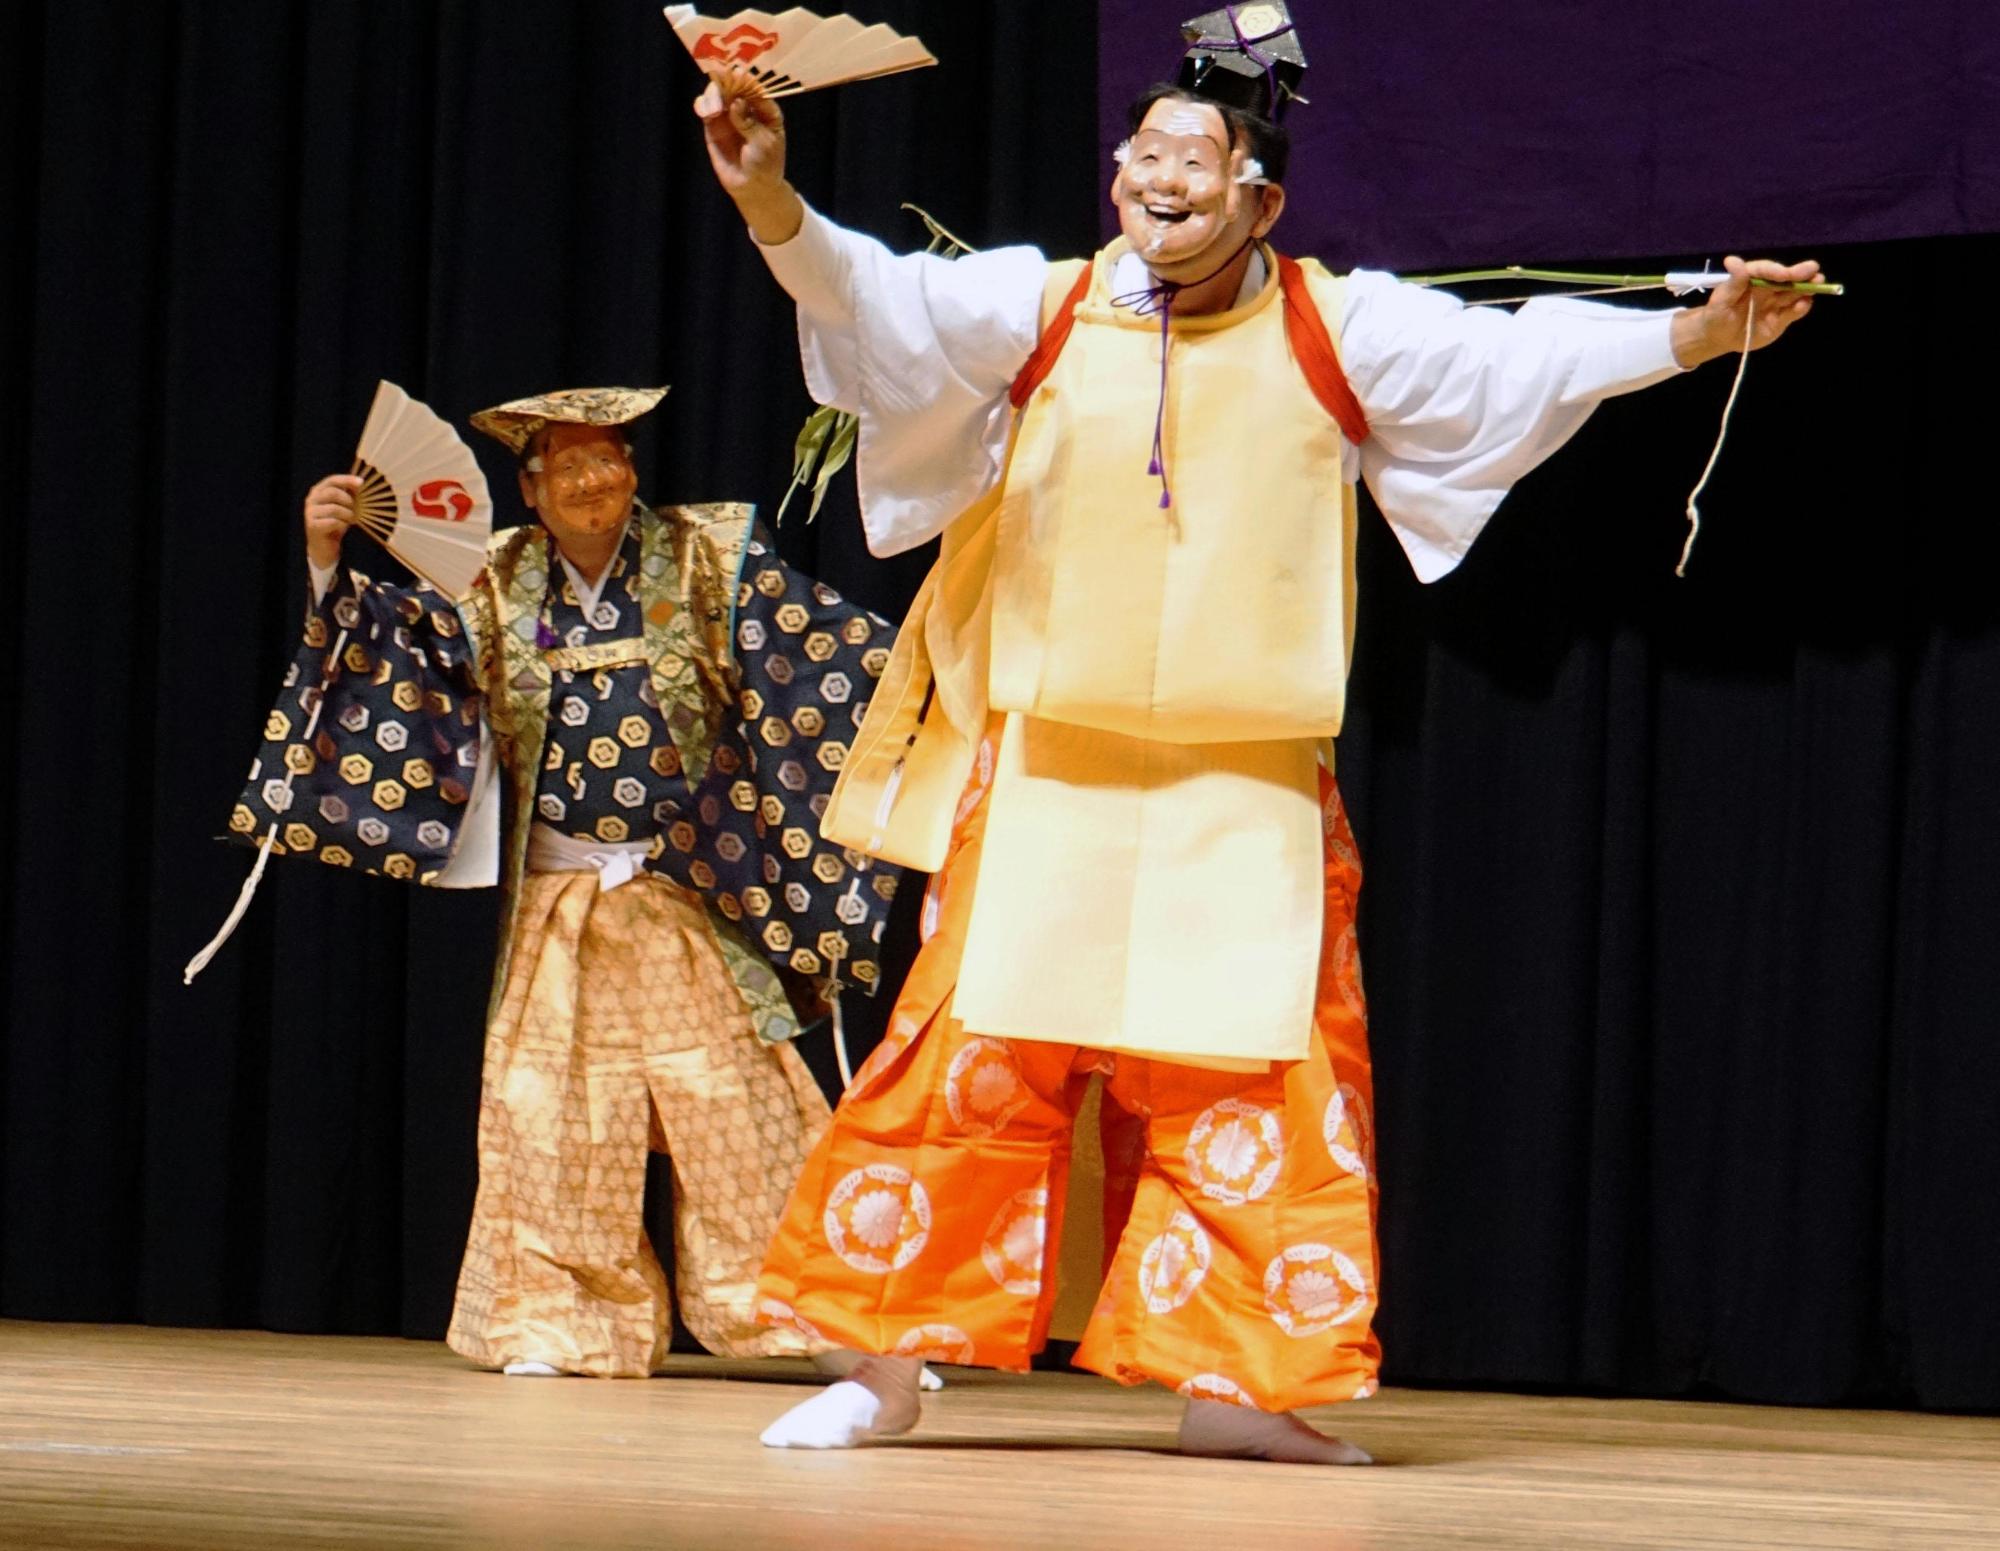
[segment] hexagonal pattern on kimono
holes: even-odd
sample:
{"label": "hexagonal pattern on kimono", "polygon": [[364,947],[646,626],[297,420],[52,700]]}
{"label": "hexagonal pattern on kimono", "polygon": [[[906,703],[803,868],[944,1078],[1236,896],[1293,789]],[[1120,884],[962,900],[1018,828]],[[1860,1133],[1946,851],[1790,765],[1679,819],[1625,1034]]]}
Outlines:
{"label": "hexagonal pattern on kimono", "polygon": [[452,607],[428,585],[406,590],[348,569],[311,610],[229,825],[232,838],[363,872],[401,879],[424,879],[448,860],[469,797],[479,752],[479,696],[461,619]]}

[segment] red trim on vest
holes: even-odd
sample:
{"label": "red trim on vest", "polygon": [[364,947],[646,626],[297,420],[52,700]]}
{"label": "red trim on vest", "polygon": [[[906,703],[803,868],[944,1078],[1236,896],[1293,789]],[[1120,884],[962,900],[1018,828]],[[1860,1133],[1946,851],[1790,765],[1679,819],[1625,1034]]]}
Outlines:
{"label": "red trim on vest", "polygon": [[[1360,443],[1370,435],[1365,414],[1351,388],[1301,268],[1296,261],[1282,254],[1276,256],[1282,293],[1288,342],[1311,391],[1352,443]],[[1095,267],[1087,262],[1009,390],[1013,408],[1020,409],[1051,372],[1073,328],[1075,311],[1088,294]]]}
{"label": "red trim on vest", "polygon": [[1076,282],[1045,329],[1010,389],[1010,401],[1016,410],[1020,409],[1049,374],[1066,342],[1074,323],[1075,311],[1088,294],[1093,277],[1094,263],[1086,262],[1082,267]]}
{"label": "red trim on vest", "polygon": [[1347,380],[1323,320],[1313,300],[1300,264],[1285,255],[1276,255],[1286,312],[1287,335],[1294,355],[1314,395],[1336,422],[1351,443],[1359,444],[1370,435],[1366,417]]}
{"label": "red trim on vest", "polygon": [[1007,394],[1017,410],[1056,367],[1056,358],[1070,340],[1070,330],[1076,327],[1076,310],[1090,293],[1090,278],[1097,264],[1085,264],[1068,294],[1034,345],[1034,351]]}

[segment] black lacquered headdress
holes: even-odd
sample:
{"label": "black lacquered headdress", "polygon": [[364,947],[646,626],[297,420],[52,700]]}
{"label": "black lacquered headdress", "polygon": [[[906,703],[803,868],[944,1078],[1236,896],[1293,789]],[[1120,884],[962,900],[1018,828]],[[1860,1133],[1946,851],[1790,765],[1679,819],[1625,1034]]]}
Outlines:
{"label": "black lacquered headdress", "polygon": [[1306,101],[1298,92],[1308,66],[1292,18],[1284,0],[1255,0],[1251,4],[1232,5],[1197,16],[1182,24],[1181,32],[1186,46],[1175,84],[1199,96],[1278,122],[1292,101]]}

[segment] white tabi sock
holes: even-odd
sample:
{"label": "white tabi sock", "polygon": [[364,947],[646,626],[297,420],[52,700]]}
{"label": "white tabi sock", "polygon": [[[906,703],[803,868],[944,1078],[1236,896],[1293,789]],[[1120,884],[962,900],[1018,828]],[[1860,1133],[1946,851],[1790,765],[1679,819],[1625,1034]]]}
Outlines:
{"label": "white tabi sock", "polygon": [[859,1382],[844,1380],[831,1385],[783,1414],[760,1434],[763,1446],[777,1448],[850,1448],[866,1439],[871,1434],[882,1403],[875,1393]]}
{"label": "white tabi sock", "polygon": [[528,1376],[551,1377],[563,1376],[563,1370],[544,1362],[536,1361],[520,1361],[505,1365],[502,1370],[504,1376]]}

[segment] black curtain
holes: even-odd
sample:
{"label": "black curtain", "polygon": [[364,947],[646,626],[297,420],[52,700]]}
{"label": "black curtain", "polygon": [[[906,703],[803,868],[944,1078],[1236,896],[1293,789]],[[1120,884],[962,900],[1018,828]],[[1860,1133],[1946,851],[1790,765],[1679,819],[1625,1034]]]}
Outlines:
{"label": "black curtain", "polygon": [[1415,583],[1384,525],[1365,529],[1354,702],[1339,767],[1368,863],[1361,940],[1375,1033],[1385,1207],[1385,1346],[1405,1379],[1553,1384],[1816,1402],[1871,1398],[1973,1408],[2000,1405],[2000,1069],[1992,980],[2000,918],[2000,544],[1977,470],[1993,414],[1983,366],[2000,344],[1991,309],[1923,303],[1923,275],[1978,274],[2000,257],[2000,240],[1984,237],[1831,248],[1818,254],[1852,290],[1749,365],[1685,580],[1673,576],[1686,528],[1680,507],[1706,460],[1731,383],[1723,363],[1604,406],[1572,445],[1521,484],[1458,572],[1428,589]]}
{"label": "black curtain", "polygon": [[[278,864],[240,935],[191,990],[177,976],[232,899],[248,853],[216,845],[302,603],[298,496],[348,457],[376,377],[391,377],[450,416],[552,385],[675,382],[640,451],[655,499],[778,498],[804,412],[790,314],[709,175],[687,104],[698,82],[652,6],[634,3],[70,4],[33,7],[0,62],[0,448],[18,527],[0,582],[0,710],[14,736],[0,784],[0,921],[11,965],[0,1059],[0,1315],[438,1335],[464,1236],[493,902]],[[1364,528],[1361,633],[1341,773],[1370,868],[1362,928],[1377,1046],[1390,1377],[1970,1407],[2000,1405],[1999,1056],[1982,984],[2000,917],[2000,637],[1980,455],[1990,393],[1944,386],[1991,360],[1995,326],[1952,277],[1989,272],[2000,243],[1964,238],[1826,252],[1855,290],[1751,367],[1688,579],[1673,580],[1681,496],[1701,467],[1729,381],[1721,365],[1604,409],[1564,455],[1523,485],[1457,575],[1420,588],[1379,520]],[[1091,247],[1106,175],[1095,140],[1093,8],[1042,0],[872,0],[866,15],[922,33],[945,67],[790,104],[794,181],[848,224],[919,246],[910,198],[975,243]],[[791,558],[886,612],[908,599],[926,560],[868,561],[845,492],[782,535]],[[480,447],[503,513],[515,510],[505,456]]]}

